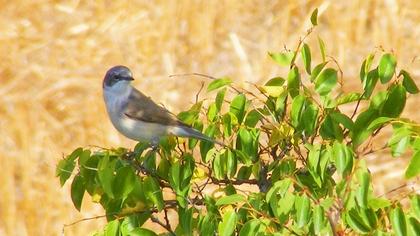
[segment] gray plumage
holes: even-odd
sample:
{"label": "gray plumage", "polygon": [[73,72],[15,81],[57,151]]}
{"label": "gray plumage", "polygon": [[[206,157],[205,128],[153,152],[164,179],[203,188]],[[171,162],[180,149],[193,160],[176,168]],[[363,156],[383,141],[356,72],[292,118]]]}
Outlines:
{"label": "gray plumage", "polygon": [[105,102],[110,119],[116,129],[128,138],[138,141],[149,141],[153,146],[157,146],[159,140],[162,136],[171,135],[194,138],[217,143],[224,146],[224,144],[218,142],[187,125],[179,120],[165,108],[159,105],[138,90],[131,86],[131,82],[133,79],[131,71],[126,66],[115,66],[107,71],[103,83],[103,93]]}

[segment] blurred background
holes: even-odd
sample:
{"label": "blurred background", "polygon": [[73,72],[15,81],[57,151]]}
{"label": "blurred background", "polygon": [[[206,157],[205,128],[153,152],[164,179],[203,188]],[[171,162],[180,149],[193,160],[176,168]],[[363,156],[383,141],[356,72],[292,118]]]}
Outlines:
{"label": "blurred background", "polygon": [[[269,59],[267,52],[295,48],[299,39],[310,26],[309,17],[315,7],[319,7],[319,24],[314,33],[320,35],[326,43],[328,55],[334,56],[344,71],[345,91],[360,90],[358,74],[361,62],[369,53],[392,50],[398,58],[398,68],[408,70],[419,85],[420,71],[420,0],[370,0],[336,1],[316,0],[280,1],[258,0],[251,1],[235,0],[201,1],[197,0],[125,1],[53,1],[43,0],[29,1],[1,1],[0,18],[0,235],[73,235],[88,235],[102,228],[105,223],[104,218],[86,221],[63,229],[64,224],[69,224],[83,218],[105,214],[85,195],[81,214],[72,206],[68,184],[61,188],[55,174],[56,163],[64,156],[79,146],[133,147],[135,143],[119,135],[108,120],[102,98],[102,79],[107,69],[113,65],[124,64],[131,68],[135,77],[135,86],[176,113],[186,109],[192,104],[203,79],[190,76],[169,77],[169,75],[196,72],[218,77],[229,76],[240,86],[246,86],[245,82],[263,82],[276,75],[285,75],[283,71]],[[378,153],[367,158],[374,182],[377,194],[392,193],[398,195],[401,189],[412,189],[402,177],[409,158],[405,157],[395,159]],[[418,103],[419,97],[410,96],[404,116],[419,121]],[[309,42],[317,52],[316,36]]]}

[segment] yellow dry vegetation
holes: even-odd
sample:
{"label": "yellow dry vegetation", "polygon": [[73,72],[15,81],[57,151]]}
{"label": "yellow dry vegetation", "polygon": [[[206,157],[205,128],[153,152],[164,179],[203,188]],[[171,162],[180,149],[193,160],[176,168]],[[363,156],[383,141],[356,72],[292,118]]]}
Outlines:
{"label": "yellow dry vegetation", "polygon": [[[319,26],[315,33],[320,34],[326,43],[328,54],[334,56],[344,69],[345,90],[360,89],[358,71],[362,60],[371,51],[392,50],[398,58],[398,66],[411,72],[418,84],[420,72],[420,1],[416,0],[290,1],[256,0],[252,1],[234,0],[201,1],[197,0],[121,1],[56,1],[40,0],[32,1],[1,1],[0,16],[0,235],[60,235],[64,225],[86,217],[104,214],[86,197],[80,213],[75,210],[71,202],[68,183],[62,189],[55,175],[55,166],[62,156],[80,146],[116,147],[122,145],[131,147],[135,144],[116,133],[107,118],[102,100],[101,83],[105,72],[111,65],[124,64],[133,69],[136,86],[175,112],[186,109],[193,101],[203,79],[190,76],[167,77],[172,74],[197,72],[216,76],[230,76],[237,84],[246,86],[246,81],[256,82],[266,80],[282,71],[267,57],[267,52],[294,48],[299,38],[310,25],[309,17],[315,6],[320,9]],[[407,162],[405,158],[393,159],[383,156],[373,156],[369,160],[373,167],[375,184],[381,193],[405,183],[401,177]],[[101,218],[82,222],[74,226],[65,228],[65,235],[87,235],[102,227],[106,221]],[[404,115],[418,120],[418,98],[409,97],[408,110]],[[316,39],[309,42],[316,50]]]}

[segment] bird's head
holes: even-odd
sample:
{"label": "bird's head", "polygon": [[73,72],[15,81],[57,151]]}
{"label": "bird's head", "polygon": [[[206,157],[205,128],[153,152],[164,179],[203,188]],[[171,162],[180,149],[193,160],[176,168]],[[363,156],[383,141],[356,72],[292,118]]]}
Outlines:
{"label": "bird's head", "polygon": [[113,87],[127,87],[133,79],[130,69],[125,66],[119,65],[120,66],[115,66],[108,70],[104,78],[103,83],[103,88],[105,89],[109,89]]}

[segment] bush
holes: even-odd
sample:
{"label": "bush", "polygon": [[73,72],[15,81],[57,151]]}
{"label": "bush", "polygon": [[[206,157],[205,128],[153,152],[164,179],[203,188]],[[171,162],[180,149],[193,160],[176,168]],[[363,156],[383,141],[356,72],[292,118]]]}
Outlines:
{"label": "bush", "polygon": [[[278,77],[271,79],[263,85],[255,85],[255,92],[236,87],[229,78],[214,79],[207,87],[207,92],[216,93],[213,101],[197,101],[189,110],[179,114],[179,118],[209,136],[224,142],[230,147],[218,146],[208,142],[167,137],[161,141],[159,151],[152,150],[147,143],[139,143],[132,152],[124,148],[95,150],[79,148],[58,163],[57,174],[62,185],[75,173],[71,186],[71,197],[76,209],[80,210],[83,197],[86,192],[105,209],[108,223],[98,235],[155,235],[156,233],[141,226],[148,220],[161,226],[168,234],[185,235],[297,235],[318,234],[341,235],[345,234],[406,235],[417,235],[420,231],[420,196],[413,193],[409,196],[410,204],[403,207],[399,202],[374,195],[370,174],[364,160],[365,155],[381,150],[389,150],[393,156],[399,156],[412,148],[412,159],[405,173],[405,178],[414,178],[420,171],[420,128],[418,123],[400,117],[405,105],[407,93],[416,94],[418,89],[407,71],[401,70],[396,74],[396,58],[391,53],[383,53],[376,64],[374,54],[369,54],[362,64],[360,74],[363,92],[342,93],[342,71],[333,58],[327,58],[324,43],[319,39],[321,58],[319,64],[312,66],[311,48],[304,41],[311,35],[312,27],[295,50],[269,54],[277,64],[291,68],[286,78]],[[379,149],[372,149],[372,140],[387,126],[392,128],[393,133],[384,147]],[[179,222],[170,222],[167,216],[169,211],[177,212]],[[341,111],[344,105],[353,107],[351,114],[346,114]],[[311,18],[313,25],[317,24],[315,11]],[[298,68],[297,59],[302,59],[303,69]],[[379,81],[386,89],[375,88]],[[361,103],[368,105],[360,111]],[[171,195],[164,196],[163,189]]]}

